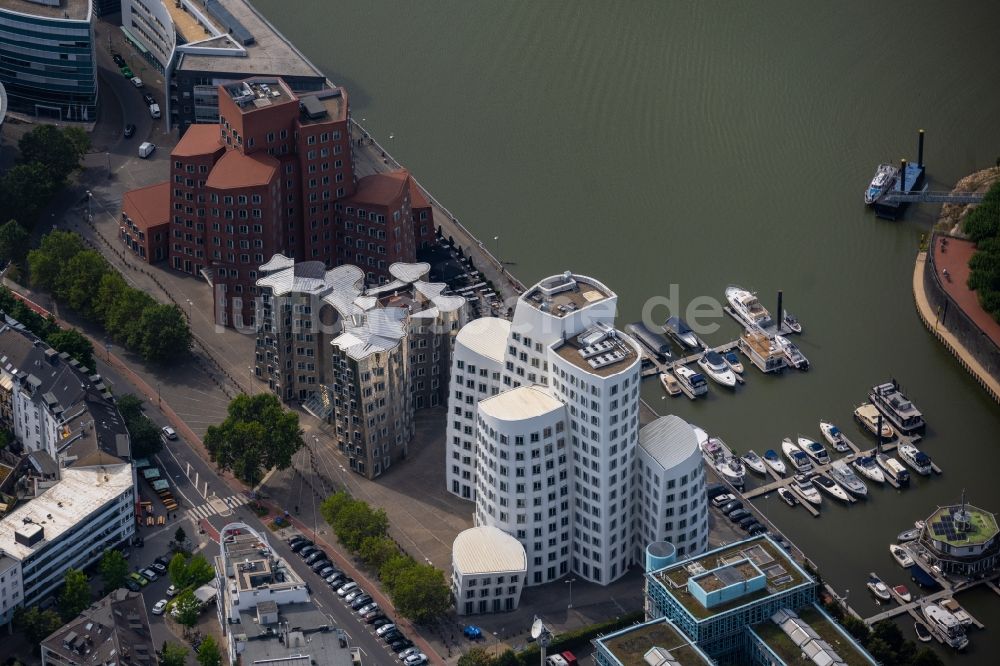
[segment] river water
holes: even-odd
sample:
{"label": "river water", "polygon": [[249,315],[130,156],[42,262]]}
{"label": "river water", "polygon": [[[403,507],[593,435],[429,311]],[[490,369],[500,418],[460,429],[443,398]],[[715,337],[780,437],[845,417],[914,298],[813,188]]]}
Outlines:
{"label": "river water", "polygon": [[[967,489],[972,502],[1000,511],[997,474],[1000,410],[922,327],[914,308],[910,281],[919,240],[937,216],[935,207],[914,208],[898,223],[876,220],[861,200],[876,163],[916,157],[916,129],[927,130],[925,158],[932,187],[943,190],[969,171],[993,165],[1000,154],[1000,64],[996,37],[1000,4],[937,1],[808,3],[786,0],[752,3],[683,2],[352,2],[255,0],[255,4],[333,80],[349,87],[354,115],[526,283],[567,268],[602,279],[620,295],[621,324],[638,318],[646,301],[677,291],[682,306],[702,295],[721,300],[730,281],[758,290],[773,313],[778,288],[806,331],[797,341],[814,369],[770,378],[748,369],[748,382],[733,395],[713,388],[707,401],[668,400],[651,380],[643,396],[662,413],[676,413],[719,435],[738,450],[777,448],[782,437],[801,433],[818,438],[819,418],[834,420],[856,441],[871,442],[852,423],[851,413],[873,383],[896,377],[930,422],[923,447],[945,471],[942,477],[916,480],[910,490],[875,489],[867,503],[846,509],[826,501],[818,520],[771,499],[761,501],[769,516],[818,563],[821,573],[864,615],[878,610],[864,588],[867,571],[876,570],[891,584],[907,582],[886,551],[897,533]],[[983,590],[959,599],[991,629],[976,633],[961,664],[995,663],[1000,640],[1000,597]],[[737,337],[739,328],[727,318],[719,318],[720,331],[703,336],[715,345]]]}

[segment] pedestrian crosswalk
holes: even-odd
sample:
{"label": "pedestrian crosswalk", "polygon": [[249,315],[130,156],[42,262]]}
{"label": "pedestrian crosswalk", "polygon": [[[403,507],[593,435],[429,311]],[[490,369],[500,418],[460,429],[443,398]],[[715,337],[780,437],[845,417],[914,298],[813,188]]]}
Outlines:
{"label": "pedestrian crosswalk", "polygon": [[224,498],[214,497],[209,501],[188,511],[197,520],[204,519],[214,515],[229,515],[234,509],[245,504],[249,501],[247,497],[243,495],[234,495]]}

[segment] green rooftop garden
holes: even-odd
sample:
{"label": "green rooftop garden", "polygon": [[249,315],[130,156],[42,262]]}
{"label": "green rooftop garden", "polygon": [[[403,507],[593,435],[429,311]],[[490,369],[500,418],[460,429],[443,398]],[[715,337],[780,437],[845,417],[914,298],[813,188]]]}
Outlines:
{"label": "green rooftop garden", "polygon": [[641,625],[609,640],[601,640],[606,647],[623,665],[644,664],[643,656],[653,647],[658,647],[669,651],[673,658],[683,666],[692,665],[702,665],[707,663],[703,658],[690,644],[687,638],[674,630],[672,626],[664,622],[660,622],[653,624]]}
{"label": "green rooftop garden", "polygon": [[[958,547],[985,543],[995,536],[1000,532],[995,516],[990,513],[971,506],[966,506],[966,510],[971,518],[971,531],[960,531],[951,518],[957,507],[951,506],[941,508],[927,521],[926,532],[930,538]],[[941,528],[936,531],[935,527]]]}
{"label": "green rooftop garden", "polygon": [[[828,643],[848,666],[870,666],[870,662],[865,657],[851,642],[846,639],[826,617],[810,606],[797,612],[800,618],[812,627],[821,638]],[[810,657],[803,656],[802,652],[779,626],[769,619],[752,628],[770,648],[789,666],[815,666]]]}

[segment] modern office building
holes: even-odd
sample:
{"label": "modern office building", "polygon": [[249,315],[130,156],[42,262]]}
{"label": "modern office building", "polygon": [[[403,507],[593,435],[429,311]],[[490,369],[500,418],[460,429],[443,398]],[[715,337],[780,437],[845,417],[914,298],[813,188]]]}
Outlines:
{"label": "modern office building", "polygon": [[168,257],[170,225],[170,182],[164,182],[125,192],[123,196],[120,226],[120,238],[124,246],[140,259],[152,263],[165,261]]}
{"label": "modern office building", "polygon": [[351,469],[372,479],[383,473],[393,462],[405,456],[413,431],[413,411],[443,403],[453,338],[467,318],[468,307],[465,298],[444,293],[444,284],[425,282],[431,266],[424,263],[396,263],[388,268],[393,281],[365,289],[365,271],[353,265],[344,265],[329,269],[320,261],[297,262],[280,254],[258,268],[258,327],[255,373],[282,401],[296,400],[315,416],[335,424],[337,447],[348,457]]}
{"label": "modern office building", "polygon": [[678,416],[668,415],[659,418],[640,429],[637,459],[636,496],[636,560],[641,561],[641,544],[668,542],[675,548],[677,557],[688,557],[706,551],[708,543],[708,511],[702,455],[693,427]]}
{"label": "modern office building", "polygon": [[[603,585],[622,576],[634,560],[633,525],[641,350],[635,342],[614,327],[617,295],[595,279],[567,272],[540,281],[519,297],[511,323],[488,317],[472,323],[468,336],[464,330],[457,338],[452,372],[447,435],[447,489],[460,496],[475,495],[475,524],[495,526],[515,536],[528,552],[528,585],[547,583],[569,573]],[[475,478],[474,491],[469,492],[465,471]]]}
{"label": "modern office building", "polygon": [[6,90],[10,111],[41,120],[96,122],[98,94],[94,36],[92,23],[93,9],[90,0],[0,0],[0,81]]}
{"label": "modern office building", "polygon": [[135,531],[135,503],[134,473],[130,463],[89,467],[75,466],[61,471],[61,479],[37,497],[23,504],[0,520],[0,574],[10,594],[0,600],[0,624],[8,622],[17,606],[36,604],[62,585],[65,572],[70,568],[83,569],[99,559],[104,551],[132,537]]}
{"label": "modern office building", "polygon": [[453,544],[453,566],[451,586],[455,601],[457,614],[464,615],[512,611],[517,608],[527,571],[526,553],[520,542],[505,532],[494,527],[481,526],[471,528],[459,533]]}
{"label": "modern office building", "polygon": [[816,666],[846,666],[851,665],[878,666],[878,662],[840,625],[816,603],[797,609],[783,608],[764,620],[747,629],[747,645],[743,655],[748,663],[764,666],[791,666],[810,662]]}
{"label": "modern office building", "polygon": [[592,641],[595,648],[594,659],[596,666],[634,666],[640,664],[651,666],[711,666],[715,664],[698,646],[682,633],[667,618],[659,618],[608,634]]}
{"label": "modern office building", "polygon": [[174,11],[183,11],[171,0],[120,0],[121,22],[121,30],[125,37],[155,70],[166,75],[171,71],[177,43],[177,33],[169,6],[174,4]]}
{"label": "modern office building", "polygon": [[104,664],[115,664],[121,666],[153,666],[156,662],[156,647],[153,642],[143,595],[123,588],[118,588],[90,606],[79,615],[43,640],[40,646],[42,666],[78,666]]}
{"label": "modern office building", "polygon": [[84,466],[114,464],[130,459],[130,437],[111,394],[100,376],[70,357],[51,348],[16,321],[4,316],[4,321],[0,326],[0,403],[0,424],[14,433],[18,447],[27,452],[43,452],[61,468],[73,465]]}
{"label": "modern office building", "polygon": [[925,521],[920,540],[931,564],[938,567],[946,574],[968,577],[988,575],[1000,566],[1000,531],[995,514],[967,503],[963,494],[962,500],[959,504],[938,507]]}

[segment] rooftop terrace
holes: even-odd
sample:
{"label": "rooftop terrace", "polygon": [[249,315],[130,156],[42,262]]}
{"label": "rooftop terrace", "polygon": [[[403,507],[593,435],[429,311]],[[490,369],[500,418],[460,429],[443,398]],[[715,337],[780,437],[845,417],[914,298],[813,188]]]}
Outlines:
{"label": "rooftop terrace", "polygon": [[29,15],[47,18],[75,20],[87,20],[91,4],[90,0],[50,0],[45,4],[28,0],[0,0],[0,10],[16,12]]}
{"label": "rooftop terrace", "polygon": [[224,85],[223,88],[244,114],[259,109],[296,100],[295,96],[282,80],[278,78],[253,78],[245,81]]}
{"label": "rooftop terrace", "polygon": [[939,508],[926,522],[925,534],[931,539],[949,544],[958,547],[982,544],[997,536],[1000,531],[995,517],[992,513],[966,504],[965,511],[968,519],[967,528],[963,528],[961,522],[956,520],[956,515],[960,513],[962,506],[948,506]]}
{"label": "rooftop terrace", "polygon": [[[871,666],[871,661],[849,640],[843,635],[831,621],[814,607],[807,607],[797,612],[798,616],[816,632],[822,640],[829,644],[843,662],[850,666]],[[804,654],[802,649],[794,643],[787,633],[774,622],[769,619],[752,627],[754,631],[788,666],[814,666],[815,662]]]}
{"label": "rooftop terrace", "polygon": [[562,317],[572,312],[613,297],[614,293],[600,283],[567,271],[566,273],[543,280],[522,296],[525,302],[542,311],[547,312],[556,317]]}
{"label": "rooftop terrace", "polygon": [[[598,340],[599,331],[592,330],[579,336],[571,337],[554,349],[559,356],[577,367],[600,377],[607,377],[623,370],[638,361],[638,351],[619,331],[610,329]],[[591,338],[586,337],[592,333],[595,335]]]}
{"label": "rooftop terrace", "polygon": [[[749,541],[744,541],[709,552],[697,558],[687,560],[653,573],[653,578],[663,584],[669,594],[675,599],[695,618],[701,620],[797,586],[808,580],[785,552],[764,537]],[[689,579],[701,576],[710,571],[729,564],[736,564],[747,558],[766,575],[766,587],[724,603],[707,608],[688,591],[687,584]],[[698,579],[698,584],[705,588],[705,577]],[[743,561],[742,566],[751,567]],[[720,583],[727,584],[720,579]]]}
{"label": "rooftop terrace", "polygon": [[623,666],[631,666],[637,664],[645,664],[644,656],[651,648],[658,648],[669,652],[671,657],[682,666],[711,664],[700,651],[682,634],[678,631],[665,619],[631,627],[606,637],[600,638],[597,642]]}

